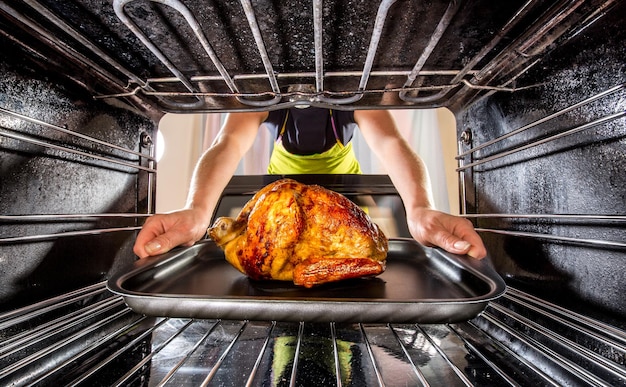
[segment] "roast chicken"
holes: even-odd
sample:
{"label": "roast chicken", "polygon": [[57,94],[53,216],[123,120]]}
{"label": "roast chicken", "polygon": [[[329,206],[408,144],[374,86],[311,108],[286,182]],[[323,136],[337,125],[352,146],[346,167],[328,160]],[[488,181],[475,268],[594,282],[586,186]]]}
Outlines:
{"label": "roast chicken", "polygon": [[291,281],[295,284],[306,287],[345,279],[378,275],[384,271],[389,241],[380,229],[361,208],[343,195],[316,185],[306,185],[290,179],[281,179],[262,188],[242,209],[237,218],[219,217],[208,231],[210,236],[224,251],[226,260],[244,274],[255,280],[274,280]]}

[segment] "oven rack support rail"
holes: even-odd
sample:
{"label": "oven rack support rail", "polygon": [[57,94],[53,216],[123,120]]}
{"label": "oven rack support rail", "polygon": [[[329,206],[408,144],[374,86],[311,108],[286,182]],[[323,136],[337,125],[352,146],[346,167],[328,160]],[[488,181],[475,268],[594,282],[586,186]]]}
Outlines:
{"label": "oven rack support rail", "polygon": [[[626,83],[621,83],[522,126],[500,136],[476,145],[471,142],[472,134],[469,128],[458,141],[457,168],[462,216],[469,219],[484,220],[504,219],[521,220],[532,220],[544,223],[557,224],[561,222],[574,222],[578,224],[593,223],[597,225],[613,225],[620,224],[626,221],[626,215],[604,214],[534,214],[512,213],[508,214],[494,213],[468,213],[466,207],[466,173],[480,173],[486,165],[512,156],[529,149],[552,143],[588,130],[595,129],[619,120],[623,121],[626,116],[626,110],[620,110],[591,119],[587,122],[571,127],[560,129],[559,119],[570,113],[576,112],[602,102],[606,99],[626,94]],[[626,241],[575,237],[542,233],[482,227],[475,227],[479,232],[552,241],[558,243],[567,243],[605,248],[626,249]],[[522,137],[525,133],[544,124],[550,128],[550,132],[532,140]],[[490,148],[504,143],[503,149],[489,152]],[[521,138],[516,142],[516,136]]]}
{"label": "oven rack support rail", "polygon": [[[505,154],[499,155],[498,157],[494,156],[488,160],[483,160],[477,153],[483,149],[503,141],[530,129],[560,117],[568,113],[586,106],[601,99],[626,90],[626,83],[622,83],[591,96],[585,99],[535,121],[514,130],[503,135],[473,147],[460,153],[455,159],[461,160],[468,156],[478,157],[481,161],[479,163],[467,164],[457,169],[457,171],[462,171],[473,166],[501,157],[505,156]],[[615,115],[623,114],[625,112],[615,112]]]}
{"label": "oven rack support rail", "polygon": [[137,315],[124,305],[122,299],[108,292],[103,282],[0,315],[0,383],[20,385],[88,385],[96,380],[113,385],[126,385],[139,381],[149,385],[206,385],[225,382],[251,386],[280,381],[290,386],[301,385],[303,381],[339,386],[360,383],[364,385],[411,385],[434,386],[452,382],[456,385],[575,385],[608,386],[623,385],[626,380],[626,332],[603,322],[575,313],[513,288],[502,298],[490,304],[481,316],[465,323],[424,325],[408,324],[340,324],[261,322],[154,318]]}
{"label": "oven rack support rail", "polygon": [[[98,160],[108,166],[113,166],[139,172],[148,173],[150,177],[147,195],[149,204],[147,208],[152,208],[152,194],[154,187],[156,170],[154,152],[151,140],[147,134],[143,134],[143,141],[147,145],[148,153],[140,152],[89,136],[68,128],[56,125],[0,107],[0,119],[6,118],[6,122],[0,130],[0,136],[9,139],[32,145],[36,145],[68,157],[62,157],[70,162],[79,162],[84,159]],[[91,214],[0,214],[0,226],[6,224],[29,224],[33,225],[47,223],[74,222],[85,224],[101,220],[142,220],[152,214],[132,213],[93,213]],[[133,232],[140,229],[140,226],[132,226],[68,230],[61,226],[62,231],[41,233],[29,235],[13,235],[7,236],[0,233],[0,244],[24,243],[53,240],[61,238],[122,232]],[[84,140],[92,149],[83,149],[68,143],[60,144],[54,141],[54,132],[66,135],[73,139]],[[32,124],[38,128],[37,135],[20,132],[24,124]],[[108,148],[111,152],[95,149],[99,146]],[[137,162],[129,162],[128,158],[135,158]]]}

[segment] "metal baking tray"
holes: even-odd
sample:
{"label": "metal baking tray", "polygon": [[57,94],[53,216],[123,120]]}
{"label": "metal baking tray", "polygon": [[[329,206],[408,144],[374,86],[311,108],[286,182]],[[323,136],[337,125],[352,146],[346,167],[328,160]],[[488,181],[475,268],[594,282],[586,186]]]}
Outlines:
{"label": "metal baking tray", "polygon": [[112,292],[122,295],[129,307],[137,312],[153,316],[246,320],[282,321],[391,323],[395,322],[442,323],[465,321],[481,313],[489,301],[502,295],[506,287],[504,282],[491,266],[488,258],[481,260],[450,254],[438,248],[426,248],[411,239],[390,239],[386,271],[377,277],[361,278],[330,283],[307,289],[282,281],[254,281],[240,273],[227,262],[221,249],[211,240],[202,241],[189,248],[179,248],[163,255],[138,261],[131,267],[110,278],[107,285]]}

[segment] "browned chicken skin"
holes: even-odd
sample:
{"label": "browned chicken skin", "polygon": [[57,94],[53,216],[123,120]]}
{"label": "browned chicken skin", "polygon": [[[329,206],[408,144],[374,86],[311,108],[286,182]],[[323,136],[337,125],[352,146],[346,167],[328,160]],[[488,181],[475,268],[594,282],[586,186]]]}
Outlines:
{"label": "browned chicken skin", "polygon": [[282,179],[268,185],[259,191],[244,207],[236,219],[221,217],[209,229],[210,237],[224,250],[226,258],[233,266],[253,279],[270,279],[292,281],[297,285],[308,287],[323,283],[351,278],[377,275],[384,271],[388,245],[386,236],[361,208],[342,195],[319,186],[302,184],[290,179]]}

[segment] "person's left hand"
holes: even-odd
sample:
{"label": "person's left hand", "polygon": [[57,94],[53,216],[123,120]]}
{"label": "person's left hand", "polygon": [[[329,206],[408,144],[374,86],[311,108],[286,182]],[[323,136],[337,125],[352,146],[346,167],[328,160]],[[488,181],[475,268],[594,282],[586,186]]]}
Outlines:
{"label": "person's left hand", "polygon": [[414,211],[407,219],[409,230],[414,239],[427,247],[438,246],[451,253],[458,254],[466,254],[474,258],[481,259],[485,257],[487,253],[481,238],[474,229],[473,225],[469,220],[442,212],[426,208],[422,208]]}

